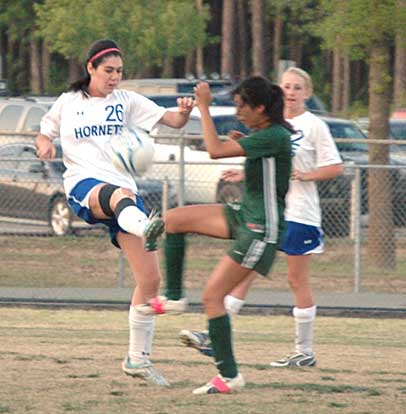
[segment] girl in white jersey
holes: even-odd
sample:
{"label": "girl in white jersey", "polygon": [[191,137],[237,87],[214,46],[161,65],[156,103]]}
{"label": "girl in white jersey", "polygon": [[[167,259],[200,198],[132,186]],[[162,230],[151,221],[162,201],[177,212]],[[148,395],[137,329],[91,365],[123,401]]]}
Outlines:
{"label": "girl in white jersey", "polygon": [[69,92],[62,94],[42,120],[40,133],[36,140],[37,154],[42,159],[54,158],[56,153],[53,141],[56,137],[60,137],[63,153],[63,160],[67,169],[64,175],[64,185],[68,201],[74,213],[90,224],[102,222],[109,227],[112,243],[123,250],[128,260],[136,282],[129,313],[129,351],[122,367],[125,373],[148,380],[159,385],[168,386],[166,379],[153,369],[149,357],[151,352],[154,327],[154,317],[138,311],[157,296],[161,277],[156,252],[146,252],[143,247],[143,234],[145,226],[149,222],[135,182],[129,174],[124,174],[114,167],[109,155],[109,141],[112,135],[119,133],[124,126],[129,127],[136,126],[149,131],[158,122],[174,128],[181,128],[188,120],[194,102],[189,98],[178,99],[178,112],[169,112],[142,96],[133,92],[117,89],[122,76],[123,68],[122,52],[114,41],[105,39],[95,42],[89,49],[85,65],[86,76],[71,85]]}
{"label": "girl in white jersey", "polygon": [[[312,253],[323,253],[323,234],[321,228],[321,213],[317,185],[317,181],[335,178],[343,173],[342,161],[332,137],[326,124],[316,116],[305,110],[305,102],[312,94],[312,82],[310,76],[303,70],[293,67],[283,73],[280,85],[284,92],[285,107],[284,112],[285,119],[292,125],[296,132],[291,138],[294,153],[292,173],[289,190],[286,197],[285,221],[286,227],[284,239],[280,249],[287,254],[288,281],[295,296],[295,306],[293,310],[295,321],[295,350],[287,357],[270,363],[272,367],[314,366],[316,361],[313,349],[313,330],[316,313],[316,308],[310,285],[310,265]],[[256,276],[252,276],[244,281],[225,298],[225,306],[230,314],[237,314],[243,305],[249,287]],[[183,330],[180,335],[183,343],[197,349],[205,355],[211,355],[211,348],[206,333]],[[233,169],[225,172],[222,179],[237,182],[244,178],[242,171]]]}

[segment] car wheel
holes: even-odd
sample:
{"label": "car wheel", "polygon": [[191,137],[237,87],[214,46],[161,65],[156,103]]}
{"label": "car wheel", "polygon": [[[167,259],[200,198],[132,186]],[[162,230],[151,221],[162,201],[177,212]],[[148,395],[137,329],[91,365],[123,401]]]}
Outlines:
{"label": "car wheel", "polygon": [[65,196],[59,195],[53,199],[49,209],[49,214],[48,221],[52,231],[53,235],[60,236],[65,235],[71,233],[72,229],[72,211],[68,205]]}
{"label": "car wheel", "polygon": [[242,202],[242,184],[238,183],[230,183],[221,181],[218,185],[216,196],[216,202],[225,204],[229,203]]}

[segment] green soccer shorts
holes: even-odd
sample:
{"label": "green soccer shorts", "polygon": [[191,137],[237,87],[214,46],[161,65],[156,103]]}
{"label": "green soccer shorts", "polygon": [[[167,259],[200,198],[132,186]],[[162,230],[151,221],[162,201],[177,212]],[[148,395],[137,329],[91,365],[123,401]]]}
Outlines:
{"label": "green soccer shorts", "polygon": [[234,241],[229,249],[227,253],[233,260],[243,267],[253,270],[265,277],[270,271],[276,255],[278,248],[277,244],[268,243],[264,241],[264,232],[261,226],[257,226],[254,231],[250,229],[244,221],[238,204],[225,204],[224,211],[231,237]]}

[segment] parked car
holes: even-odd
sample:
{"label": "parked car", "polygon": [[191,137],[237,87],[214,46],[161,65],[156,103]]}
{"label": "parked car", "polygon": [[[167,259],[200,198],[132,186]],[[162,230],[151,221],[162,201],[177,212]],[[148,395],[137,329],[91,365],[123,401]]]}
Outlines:
{"label": "parked car", "polygon": [[[179,161],[182,155],[179,143],[179,135],[187,135],[184,148],[185,172],[186,182],[184,198],[185,204],[208,203],[213,203],[216,199],[217,186],[220,181],[220,177],[222,170],[229,168],[233,165],[240,165],[245,161],[243,157],[224,159],[212,160],[204,149],[203,141],[201,137],[202,132],[200,120],[200,112],[194,107],[189,121],[181,130],[173,129],[163,125],[159,124],[150,132],[155,141],[155,163],[147,173],[146,177],[162,179],[166,178],[177,183],[179,178]],[[235,107],[217,107],[211,106],[210,109],[218,134],[224,136],[231,130],[238,130],[246,134],[249,130],[235,117]],[[169,140],[167,136],[175,137]],[[169,110],[176,110],[176,108],[169,108]]]}
{"label": "parked car", "polygon": [[406,118],[404,119],[390,119],[389,123],[390,127],[390,133],[392,138],[395,139],[402,140],[406,140]]}
{"label": "parked car", "polygon": [[48,102],[43,101],[39,102],[34,99],[21,97],[23,98],[9,98],[0,100],[0,131],[27,132],[38,132],[42,116],[47,112],[52,104],[52,101]]}
{"label": "parked car", "polygon": [[[47,221],[54,235],[66,235],[75,229],[75,220],[66,200],[63,187],[62,176],[66,168],[61,160],[61,147],[57,143],[57,159],[53,161],[42,161],[37,158],[35,147],[31,142],[21,142],[0,146],[0,216],[24,219]],[[163,182],[158,180],[137,177],[136,181],[147,210],[162,209]],[[174,190],[173,186],[169,185],[168,194],[168,207],[174,207],[177,203],[177,195]]]}
{"label": "parked car", "polygon": [[16,142],[26,141],[30,140],[34,141],[35,133],[39,132],[41,118],[49,109],[55,99],[49,97],[41,99],[24,97],[0,98],[0,145]]}

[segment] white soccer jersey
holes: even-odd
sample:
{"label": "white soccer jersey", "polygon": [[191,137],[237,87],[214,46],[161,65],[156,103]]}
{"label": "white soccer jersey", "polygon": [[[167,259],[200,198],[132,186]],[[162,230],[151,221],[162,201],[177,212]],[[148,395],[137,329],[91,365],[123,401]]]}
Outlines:
{"label": "white soccer jersey", "polygon": [[110,156],[110,146],[109,141],[111,136],[120,132],[124,124],[130,128],[135,126],[149,131],[162,117],[166,110],[148,99],[134,92],[119,89],[104,97],[85,97],[82,92],[72,92],[64,93],[59,97],[50,110],[42,119],[40,132],[52,139],[60,137],[63,153],[63,160],[67,169],[64,175],[64,185],[66,193],[69,194],[73,187],[80,181],[87,178],[94,178],[105,182],[137,191],[137,187],[131,175],[122,173],[114,168]]}
{"label": "white soccer jersey", "polygon": [[[336,164],[342,163],[339,153],[326,123],[310,112],[306,112],[296,117],[286,120],[292,125],[296,132],[291,138],[292,147],[294,154],[292,168],[303,172],[308,172],[316,168]],[[286,199],[285,220],[321,227],[321,211],[316,181],[307,181],[291,180],[289,189]]]}

